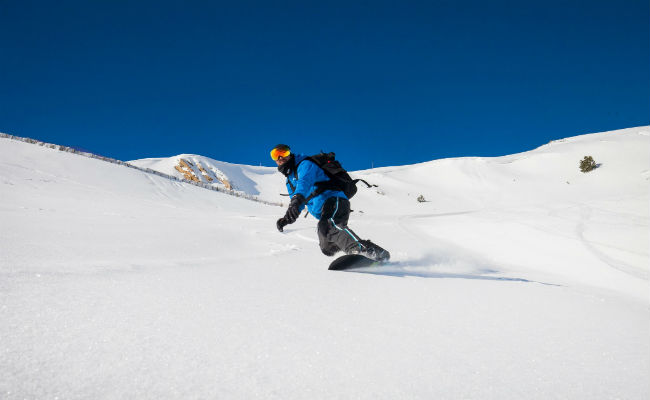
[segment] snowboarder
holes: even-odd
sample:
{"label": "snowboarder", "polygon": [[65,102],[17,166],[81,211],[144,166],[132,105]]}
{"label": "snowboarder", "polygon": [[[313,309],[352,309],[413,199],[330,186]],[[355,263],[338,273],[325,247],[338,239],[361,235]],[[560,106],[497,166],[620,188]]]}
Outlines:
{"label": "snowboarder", "polygon": [[327,256],[333,256],[341,250],[347,254],[360,254],[376,261],[387,261],[390,257],[389,252],[368,240],[363,240],[347,226],[350,213],[350,202],[342,190],[327,190],[314,196],[310,195],[317,189],[315,183],[330,180],[322,168],[302,154],[293,154],[288,145],[278,144],[270,152],[272,158],[278,166],[278,170],[288,179],[286,183],[291,200],[285,216],[279,219],[275,225],[281,233],[286,225],[294,223],[306,205],[309,213],[319,220],[317,230],[321,251]]}

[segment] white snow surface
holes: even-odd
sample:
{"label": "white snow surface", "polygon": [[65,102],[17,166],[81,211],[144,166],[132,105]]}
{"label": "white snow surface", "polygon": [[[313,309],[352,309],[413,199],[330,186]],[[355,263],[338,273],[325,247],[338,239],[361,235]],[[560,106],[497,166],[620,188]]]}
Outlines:
{"label": "white snow surface", "polygon": [[[563,139],[522,154],[492,158],[471,157],[352,172],[380,188],[362,188],[352,202],[351,229],[392,251],[390,264],[347,272],[327,271],[330,260],[319,252],[313,217],[303,218],[280,233],[274,227],[284,209],[204,189],[126,167],[0,137],[0,399],[334,399],[458,399],[648,399],[650,395],[650,254],[650,127],[641,127]],[[285,190],[282,177],[275,169],[223,163],[208,159],[241,191],[275,202]],[[132,163],[169,173],[170,159],[151,159]],[[601,166],[588,174],[579,171],[578,162],[590,154]],[[415,201],[422,194],[428,202]]]}

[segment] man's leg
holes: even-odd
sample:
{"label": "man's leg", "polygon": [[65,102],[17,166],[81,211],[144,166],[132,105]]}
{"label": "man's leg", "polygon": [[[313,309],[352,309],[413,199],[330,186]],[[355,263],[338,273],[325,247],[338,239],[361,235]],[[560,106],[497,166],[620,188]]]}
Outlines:
{"label": "man's leg", "polygon": [[333,255],[338,251],[343,251],[347,254],[361,254],[373,259],[381,261],[387,261],[390,257],[389,252],[375,244],[369,240],[363,240],[347,226],[350,213],[350,202],[346,199],[334,197],[327,200],[324,205],[322,214],[318,226],[319,243],[323,253],[329,256]]}
{"label": "man's leg", "polygon": [[329,230],[329,219],[334,211],[335,209],[335,202],[333,198],[330,198],[324,203],[320,219],[317,226],[317,231],[319,242],[320,247],[322,252],[327,256],[333,256],[340,250],[335,243],[331,242],[328,234]]}
{"label": "man's leg", "polygon": [[361,251],[363,247],[361,240],[347,225],[350,212],[350,205],[349,200],[342,198],[334,197],[327,200],[324,205],[322,215],[318,225],[319,244],[324,254],[330,253],[335,248],[335,252],[339,250],[349,254]]}

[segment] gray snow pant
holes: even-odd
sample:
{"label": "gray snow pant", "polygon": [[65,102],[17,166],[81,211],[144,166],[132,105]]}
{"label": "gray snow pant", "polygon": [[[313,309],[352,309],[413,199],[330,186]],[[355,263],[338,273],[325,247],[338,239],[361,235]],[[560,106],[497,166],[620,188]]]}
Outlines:
{"label": "gray snow pant", "polygon": [[332,256],[338,251],[343,251],[346,253],[361,248],[360,239],[347,225],[350,213],[350,203],[347,199],[336,197],[332,197],[325,201],[317,228],[320,247],[324,255]]}

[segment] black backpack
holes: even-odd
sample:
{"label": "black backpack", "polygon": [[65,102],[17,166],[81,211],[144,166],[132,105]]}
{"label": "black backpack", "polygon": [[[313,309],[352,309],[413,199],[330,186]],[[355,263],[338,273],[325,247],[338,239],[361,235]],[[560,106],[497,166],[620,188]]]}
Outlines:
{"label": "black backpack", "polygon": [[335,159],[335,152],[326,153],[322,152],[318,154],[306,157],[305,160],[309,160],[321,168],[330,179],[329,181],[319,182],[315,184],[317,188],[305,201],[307,202],[312,198],[328,190],[338,190],[343,192],[349,200],[356,194],[357,190],[356,184],[360,181],[366,184],[368,188],[378,185],[372,185],[361,179],[352,179],[348,173],[341,165],[339,161]]}

